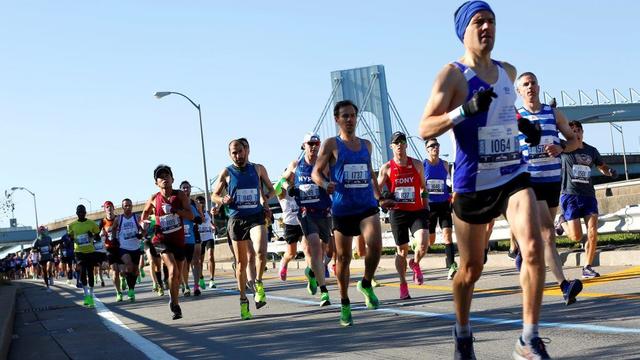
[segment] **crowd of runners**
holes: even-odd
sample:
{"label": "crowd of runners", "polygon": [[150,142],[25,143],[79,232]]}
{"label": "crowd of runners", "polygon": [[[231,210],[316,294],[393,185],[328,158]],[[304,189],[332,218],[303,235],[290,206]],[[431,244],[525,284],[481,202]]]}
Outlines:
{"label": "crowd of runners", "polygon": [[[302,156],[282,165],[286,167],[279,180],[272,184],[265,166],[250,161],[250,143],[242,137],[229,142],[227,148],[231,164],[221,169],[211,194],[212,208],[207,210],[205,197],[191,197],[191,183],[183,180],[177,189],[171,167],[161,164],[152,172],[156,189],[147,201],[140,216],[132,212],[132,200],[122,199],[119,216],[112,201],[104,202],[105,217],[98,222],[87,220],[85,206],[76,207],[77,220],[70,224],[66,235],[54,246],[46,228],[38,228],[38,237],[29,253],[15,254],[2,262],[3,269],[21,277],[41,276],[48,288],[61,275],[84,290],[85,305],[93,307],[93,290],[97,278],[105,287],[103,272],[108,271],[116,301],[135,301],[135,286],[144,275],[145,259],[149,263],[153,289],[160,297],[169,292],[171,318],[181,319],[180,296],[199,296],[204,288],[216,288],[214,249],[216,235],[226,237],[233,254],[241,320],[252,319],[251,308],[261,309],[269,300],[263,279],[267,260],[267,227],[274,220],[268,202],[275,197],[280,203],[286,248],[278,270],[280,280],[287,281],[288,263],[297,256],[299,242],[305,257],[306,288],[311,296],[319,296],[319,307],[340,301],[339,325],[353,326],[349,289],[350,267],[354,246],[366,267],[356,286],[368,309],[377,309],[381,302],[375,292],[375,274],[382,253],[381,211],[387,212],[396,246],[395,265],[400,280],[399,299],[410,299],[407,272],[416,285],[425,282],[420,263],[435,240],[436,227],[440,225],[446,256],[442,265],[452,283],[456,321],[453,331],[455,359],[475,359],[473,333],[469,319],[474,286],[487,260],[488,241],[495,219],[502,216],[508,221],[513,236],[510,253],[521,276],[523,330],[511,355],[517,359],[550,359],[537,329],[547,266],[562,291],[565,305],[574,303],[583,286],[579,279],[566,279],[555,243],[556,235],[566,231],[570,239],[582,242],[581,218],[587,226],[585,249],[587,263],[582,270],[583,279],[601,276],[593,267],[596,247],[598,209],[590,171],[595,167],[606,176],[616,177],[616,172],[605,164],[597,150],[584,142],[582,123],[568,120],[554,105],[541,103],[538,77],[529,71],[518,74],[514,65],[491,59],[496,27],[494,11],[483,1],[467,1],[454,13],[456,32],[464,47],[464,56],[444,66],[437,76],[418,129],[427,151],[427,159],[416,159],[407,155],[407,134],[395,131],[387,141],[394,156],[376,172],[371,163],[372,143],[355,135],[360,110],[350,99],[337,102],[332,110],[339,135],[322,140],[315,132],[302,135]],[[452,165],[440,158],[440,136],[448,132],[454,144],[455,158]],[[331,269],[337,280],[337,294],[330,296],[326,281]],[[524,104],[519,108],[514,107],[518,93]],[[561,210],[558,223],[553,224],[559,206]],[[456,262],[453,231],[459,256]],[[417,244],[411,254],[411,237]],[[205,261],[209,283],[205,283]]]}

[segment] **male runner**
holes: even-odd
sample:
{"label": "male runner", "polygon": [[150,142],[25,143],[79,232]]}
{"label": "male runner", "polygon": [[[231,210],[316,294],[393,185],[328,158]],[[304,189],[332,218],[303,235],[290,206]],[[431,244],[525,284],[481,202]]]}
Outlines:
{"label": "male runner", "polygon": [[495,16],[489,5],[482,1],[467,1],[456,10],[454,18],[457,37],[464,43],[465,53],[459,60],[446,65],[437,76],[420,124],[420,136],[424,139],[436,137],[452,129],[456,153],[453,186],[456,196],[453,206],[455,213],[455,229],[460,258],[460,266],[453,280],[453,288],[456,323],[453,332],[455,343],[454,358],[459,359],[475,359],[469,315],[474,285],[483,270],[483,243],[477,239],[478,234],[485,234],[487,223],[501,214],[505,215],[520,245],[526,265],[520,276],[523,293],[523,334],[518,338],[513,355],[517,358],[541,359],[550,358],[538,333],[538,324],[545,276],[544,247],[540,232],[539,216],[534,193],[530,188],[526,165],[519,150],[518,135],[519,128],[526,134],[530,143],[536,146],[541,133],[525,119],[517,120],[514,107],[516,96],[513,85],[517,70],[510,64],[490,59],[496,33]]}
{"label": "male runner", "polygon": [[58,244],[58,253],[60,254],[62,267],[62,271],[64,271],[67,277],[66,285],[71,285],[72,283],[74,271],[74,254],[73,250],[74,246],[74,243],[71,239],[67,233],[62,235],[60,240]]}
{"label": "male runner", "polygon": [[50,285],[53,285],[53,259],[52,255],[53,251],[53,243],[51,238],[48,233],[48,229],[44,226],[38,226],[38,235],[32,245],[32,249],[39,254],[39,263],[42,269],[43,277],[47,290],[47,292],[51,292]]}
{"label": "male runner", "polygon": [[114,287],[116,290],[116,301],[118,302],[123,301],[123,295],[122,293],[126,285],[120,275],[123,271],[122,260],[120,259],[119,248],[119,242],[117,236],[113,236],[114,224],[116,220],[114,205],[111,201],[106,201],[103,205],[105,213],[105,217],[101,219],[99,225],[101,237],[105,246],[107,253],[107,259],[112,275],[112,280]]}
{"label": "male runner", "polygon": [[179,285],[181,281],[181,271],[185,257],[183,219],[193,220],[194,216],[191,210],[188,197],[181,191],[172,188],[174,180],[170,166],[161,164],[154,169],[154,179],[159,191],[151,196],[145,205],[141,218],[142,225],[146,232],[149,225],[148,219],[153,209],[156,220],[155,233],[152,242],[156,252],[161,254],[162,260],[168,269],[169,277],[168,281],[170,294],[170,301],[169,306],[175,320],[182,318],[182,313],[178,299]]}
{"label": "male runner", "polygon": [[[525,72],[517,78],[517,90],[523,101],[523,106],[518,109],[520,115],[527,118],[533,123],[539,125],[542,131],[540,144],[536,146],[530,146],[525,142],[524,135],[520,135],[520,146],[523,156],[528,164],[528,171],[531,175],[531,184],[536,196],[540,219],[542,236],[545,243],[545,262],[554,275],[562,291],[566,306],[574,303],[583,286],[580,280],[567,281],[562,270],[562,264],[556,247],[554,221],[560,197],[562,164],[560,155],[564,152],[571,152],[577,147],[578,142],[563,113],[559,110],[540,102],[539,93],[540,88],[536,75],[530,72]],[[566,142],[561,144],[559,133],[564,136]],[[521,255],[517,254],[516,264],[521,263]]]}
{"label": "male runner", "polygon": [[[390,146],[393,151],[393,158],[381,166],[378,176],[378,184],[382,189],[384,185],[391,192],[396,205],[390,210],[389,217],[392,231],[397,248],[395,263],[396,269],[400,277],[400,299],[411,299],[406,280],[407,259],[409,248],[409,231],[420,245],[420,249],[427,249],[429,238],[429,205],[423,165],[419,160],[407,156],[407,139],[405,134],[401,132],[396,132],[391,135]],[[420,258],[416,258],[416,262],[410,263],[414,272],[414,283],[423,284],[423,276],[419,266]]]}
{"label": "male runner", "polygon": [[[334,107],[334,118],[339,128],[339,135],[325,140],[320,150],[316,164],[312,172],[312,180],[329,194],[333,194],[332,215],[337,257],[337,275],[341,299],[341,308],[340,325],[345,326],[353,325],[348,288],[350,273],[349,267],[352,255],[352,241],[354,236],[363,235],[368,249],[365,259],[365,270],[363,278],[357,283],[357,288],[365,297],[366,306],[370,309],[377,309],[380,303],[374,292],[371,282],[380,259],[382,243],[379,215],[379,206],[390,207],[394,204],[393,200],[383,199],[371,164],[372,145],[369,141],[356,136],[356,128],[358,112],[357,106],[348,99],[336,103]],[[330,179],[325,175],[330,168]]]}
{"label": "male runner", "polygon": [[[312,181],[312,173],[317,161],[321,142],[319,136],[314,133],[308,133],[303,137],[302,148],[304,156],[298,160],[292,160],[282,177],[286,183],[287,191],[294,197],[297,210],[296,217],[303,236],[305,256],[309,265],[304,269],[308,284],[307,289],[311,295],[315,295],[319,285],[321,294],[320,306],[330,306],[330,299],[325,280],[326,274],[325,269],[323,244],[328,244],[331,239],[331,200],[326,190]],[[329,175],[326,171],[324,176]]]}
{"label": "male runner", "polygon": [[184,224],[185,240],[185,262],[182,271],[183,280],[182,285],[183,296],[191,296],[188,277],[190,268],[193,275],[194,281],[194,295],[198,297],[201,293],[199,286],[200,273],[201,265],[200,267],[201,240],[198,228],[203,221],[203,216],[193,200],[190,198],[191,194],[191,186],[189,182],[185,180],[180,184],[180,188],[189,199],[189,203],[194,216],[193,221],[189,220],[185,220]]}
{"label": "male runner", "polygon": [[200,287],[204,288],[205,287],[203,271],[204,257],[206,253],[208,262],[208,268],[210,276],[209,288],[213,289],[217,287],[214,280],[215,272],[215,261],[214,256],[215,244],[214,225],[210,213],[206,208],[206,200],[204,196],[199,196],[195,199],[199,206],[199,209],[202,213],[204,217],[203,220],[203,224],[198,227],[198,229],[201,239],[201,257],[200,278],[201,280]]}
{"label": "male runner", "polygon": [[84,305],[91,308],[94,307],[93,293],[94,283],[94,268],[96,260],[94,241],[100,241],[100,230],[97,224],[93,221],[86,218],[86,208],[83,204],[77,206],[76,210],[77,220],[68,225],[67,233],[74,242],[74,251],[80,279],[84,293]]}
{"label": "male runner", "polygon": [[[136,279],[138,275],[138,266],[139,260],[142,255],[140,248],[141,239],[143,238],[143,232],[142,228],[139,224],[139,220],[136,215],[132,212],[133,207],[131,199],[125,198],[121,203],[123,214],[116,218],[112,228],[111,236],[119,242],[119,256],[124,268],[122,272],[127,284],[128,290],[127,294],[130,302],[135,302],[135,291]],[[121,293],[118,301],[122,301],[122,295]]]}
{"label": "male runner", "polygon": [[247,265],[255,262],[256,254],[258,258],[256,266],[251,266],[249,272],[256,273],[255,292],[254,298],[257,310],[266,304],[266,296],[262,279],[266,264],[267,238],[265,219],[271,215],[267,202],[275,193],[265,168],[261,165],[247,162],[246,146],[239,140],[232,140],[228,146],[230,158],[233,164],[224,168],[220,173],[212,194],[212,200],[221,206],[227,205],[229,210],[228,233],[231,239],[236,259],[236,273],[237,283],[240,294],[241,319],[246,320],[252,317],[245,291],[247,280]]}
{"label": "male runner", "polygon": [[[439,224],[442,231],[443,240],[445,245],[446,263],[446,267],[448,270],[447,280],[452,280],[457,270],[457,264],[454,259],[455,253],[455,249],[452,240],[452,214],[450,184],[449,164],[444,160],[439,157],[440,153],[440,144],[436,138],[430,138],[425,143],[427,153],[427,157],[423,162],[426,183],[428,192],[429,210],[429,245],[433,245],[436,238],[436,226]],[[416,251],[416,257],[420,254]]]}
{"label": "male runner", "polygon": [[565,227],[568,233],[569,238],[575,241],[582,241],[583,234],[580,219],[584,219],[587,230],[587,241],[585,249],[586,257],[586,263],[582,270],[582,278],[589,278],[600,277],[599,273],[592,268],[596,252],[597,244],[598,210],[598,206],[590,170],[595,166],[603,175],[617,178],[617,171],[605,164],[598,150],[584,142],[584,133],[582,125],[579,121],[575,120],[568,123],[573,131],[577,140],[577,147],[574,151],[562,153],[562,187],[560,201],[562,208],[561,218],[566,220]]}
{"label": "male runner", "polygon": [[[297,216],[299,207],[294,198],[280,188],[275,190],[282,212],[281,220],[284,226],[284,239],[287,244],[287,246],[279,265],[279,276],[281,281],[286,281],[288,268],[288,263],[296,258],[298,252],[297,245],[303,238],[303,233]],[[280,181],[283,179],[288,180],[284,173]],[[292,176],[292,173],[287,174]]]}

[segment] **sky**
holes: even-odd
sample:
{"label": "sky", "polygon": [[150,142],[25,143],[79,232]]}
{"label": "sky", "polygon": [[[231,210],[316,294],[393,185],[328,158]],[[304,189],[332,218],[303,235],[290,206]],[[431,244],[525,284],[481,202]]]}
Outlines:
{"label": "sky", "polygon": [[[199,125],[196,108],[175,94],[159,100],[152,96],[157,91],[179,91],[201,104],[208,173],[211,179],[230,163],[226,145],[232,138],[247,137],[251,143],[251,160],[265,165],[272,179],[277,179],[282,169],[298,155],[303,135],[314,127],[331,91],[330,71],[380,64],[385,66],[387,86],[405,124],[414,136],[436,74],[446,64],[462,56],[463,48],[454,32],[453,13],[461,1],[274,2],[144,1],[79,2],[75,1],[17,1],[0,3],[0,157],[0,191],[21,185],[36,193],[40,224],[73,215],[79,202],[96,211],[106,199],[118,204],[125,197],[141,202],[156,191],[152,174],[157,163],[170,164],[177,182],[187,179],[194,185],[204,189]],[[630,87],[640,91],[640,72],[636,71],[639,53],[636,17],[640,10],[640,3],[619,0],[601,1],[498,1],[489,1],[496,15],[497,35],[492,57],[515,65],[519,72],[534,71],[543,90],[559,98],[562,89],[576,99],[580,88],[595,99],[595,88],[610,94],[615,87],[627,95]],[[32,197],[25,191],[12,194],[19,225],[35,224]],[[604,153],[612,151],[608,125],[588,125],[584,138]],[[635,123],[623,123],[627,152],[640,152],[640,126]],[[449,137],[442,139],[442,154],[452,152]],[[0,212],[0,227],[9,226],[8,215]]]}

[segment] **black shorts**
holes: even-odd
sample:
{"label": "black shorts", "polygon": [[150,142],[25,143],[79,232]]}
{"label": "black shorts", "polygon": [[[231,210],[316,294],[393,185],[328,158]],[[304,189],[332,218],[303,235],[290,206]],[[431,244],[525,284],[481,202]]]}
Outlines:
{"label": "black shorts", "polygon": [[99,265],[104,262],[107,262],[107,253],[99,252],[94,252],[95,264],[96,266]]}
{"label": "black shorts", "polygon": [[131,250],[122,249],[122,248],[119,250],[119,254],[121,261],[121,263],[125,263],[122,259],[123,256],[128,254],[131,258],[133,264],[137,267],[139,263],[142,252],[139,250],[141,249]]}
{"label": "black shorts", "polygon": [[358,214],[343,216],[333,216],[333,229],[331,230],[336,230],[346,236],[357,236],[361,234],[360,225],[361,221],[368,217],[379,213],[379,207],[371,207],[363,212]]}
{"label": "black shorts", "polygon": [[440,229],[448,228],[452,228],[453,223],[452,218],[452,209],[451,204],[448,200],[444,202],[429,202],[429,232],[433,235],[436,231],[436,227],[439,223]]}
{"label": "black shorts", "polygon": [[185,258],[188,263],[191,263],[194,255],[195,244],[185,244],[184,247]]}
{"label": "black shorts", "polygon": [[122,264],[121,258],[120,257],[119,248],[115,248],[111,249],[112,248],[108,249],[107,250],[107,260],[109,265],[118,264]]}
{"label": "black shorts", "polygon": [[70,265],[74,262],[74,258],[70,256],[66,256],[68,257],[62,257],[61,259],[61,263],[65,264],[69,264]]}
{"label": "black shorts", "polygon": [[229,236],[231,240],[235,241],[250,240],[250,231],[253,227],[260,226],[265,224],[265,217],[263,212],[261,212],[256,214],[244,217],[233,217],[229,219],[227,226]]}
{"label": "black shorts", "polygon": [[535,193],[536,197],[538,201],[546,201],[548,208],[555,208],[559,206],[561,189],[561,182],[537,183],[532,182],[531,185]]}
{"label": "black shorts", "polygon": [[85,253],[77,252],[73,255],[75,255],[76,263],[83,266],[93,266],[96,262],[96,258],[95,253]]}
{"label": "black shorts", "polygon": [[429,230],[429,211],[425,209],[423,210],[413,211],[391,210],[389,216],[393,237],[397,246],[403,245],[409,243],[409,231],[411,231],[411,236],[420,229]]}
{"label": "black shorts", "polygon": [[301,226],[301,230],[305,236],[309,236],[311,234],[318,234],[319,238],[325,243],[329,242],[332,235],[331,230],[331,219],[326,216],[318,217],[311,215],[304,215],[298,214],[298,219]]}
{"label": "black shorts", "polygon": [[173,254],[175,261],[183,261],[185,258],[185,250],[184,245],[179,245],[172,243],[168,243],[161,242],[152,245],[154,249],[157,254],[161,254],[168,253]]}
{"label": "black shorts", "polygon": [[300,225],[293,225],[285,224],[284,234],[284,238],[287,244],[297,243],[297,242],[301,241],[303,234],[303,233],[302,229]]}
{"label": "black shorts", "polygon": [[486,224],[498,217],[505,214],[510,196],[521,190],[531,187],[529,179],[529,173],[522,173],[505,184],[495,188],[476,192],[462,193],[458,193],[454,202],[453,208],[457,217],[466,222],[472,224]]}

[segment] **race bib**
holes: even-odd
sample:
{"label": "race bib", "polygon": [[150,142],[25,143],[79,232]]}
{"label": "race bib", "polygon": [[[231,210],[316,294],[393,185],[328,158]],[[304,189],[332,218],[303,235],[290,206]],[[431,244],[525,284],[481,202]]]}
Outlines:
{"label": "race bib", "polygon": [[258,193],[258,189],[253,188],[251,189],[236,189],[236,196],[235,200],[238,209],[251,209],[257,207],[259,203]]}
{"label": "race bib", "polygon": [[98,241],[94,243],[94,247],[96,251],[99,250],[103,250],[104,248],[104,243],[102,241]]}
{"label": "race bib", "polygon": [[553,138],[546,136],[548,137],[542,137],[539,145],[535,146],[528,146],[528,152],[529,162],[534,164],[541,165],[548,163],[554,163],[555,159],[550,157],[545,150],[545,146],[553,144]]}
{"label": "race bib", "polygon": [[433,194],[444,194],[444,188],[445,184],[444,180],[438,179],[429,179],[426,181],[427,189],[428,193]]}
{"label": "race bib", "polygon": [[574,164],[572,167],[572,182],[582,183],[586,183],[586,184],[590,183],[591,171],[590,167],[585,165],[578,165]]}
{"label": "race bib", "polygon": [[90,243],[90,239],[87,233],[79,235],[76,237],[76,241],[78,245],[86,245]]}
{"label": "race bib", "polygon": [[44,255],[49,254],[49,246],[44,246],[40,247],[40,253]]}
{"label": "race bib", "polygon": [[369,185],[370,176],[367,164],[345,164],[343,168],[344,172],[344,188],[365,188]]}
{"label": "race bib", "polygon": [[171,233],[180,230],[181,224],[179,216],[175,214],[167,214],[160,217],[160,227],[163,233]]}
{"label": "race bib", "polygon": [[315,184],[299,184],[299,189],[300,203],[305,204],[318,202],[320,196],[319,187]]}
{"label": "race bib", "polygon": [[515,123],[511,125],[504,125],[479,127],[478,132],[478,138],[479,146],[478,151],[479,159],[478,170],[498,169],[505,166],[520,164],[521,155],[519,149],[519,145],[517,125]]}
{"label": "race bib", "polygon": [[396,187],[394,191],[394,197],[396,202],[403,203],[415,203],[415,188],[413,187]]}

